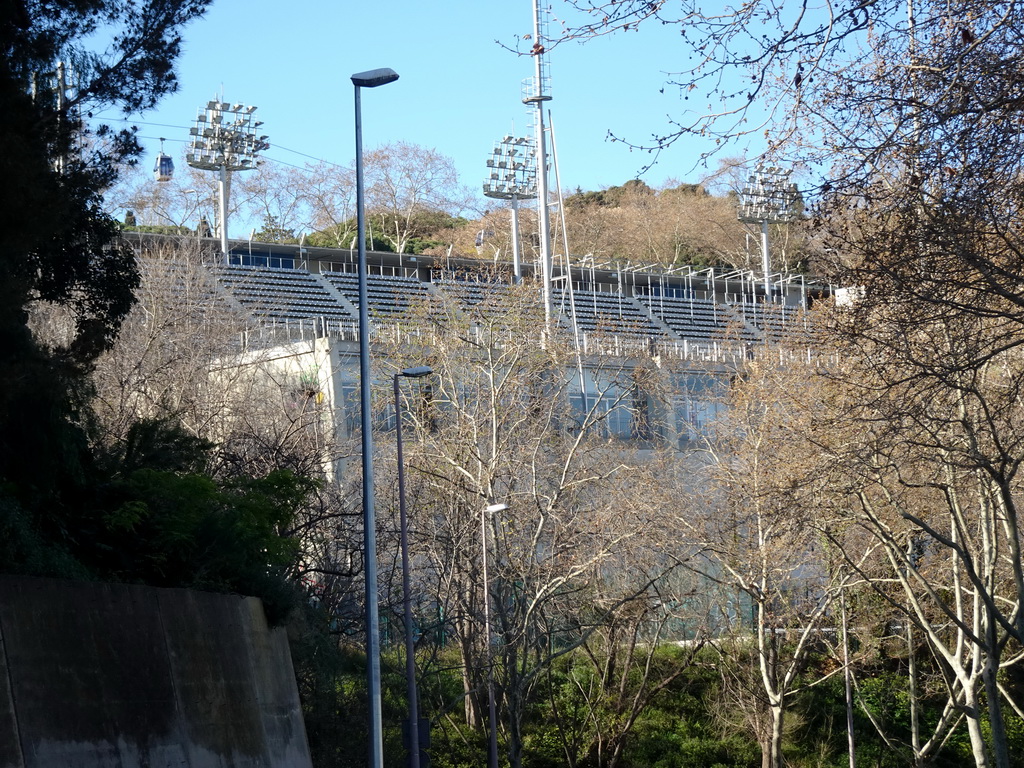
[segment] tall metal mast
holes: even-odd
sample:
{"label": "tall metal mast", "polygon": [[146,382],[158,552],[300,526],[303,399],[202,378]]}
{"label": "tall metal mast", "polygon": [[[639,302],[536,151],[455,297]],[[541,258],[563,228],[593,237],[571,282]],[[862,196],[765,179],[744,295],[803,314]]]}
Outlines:
{"label": "tall metal mast", "polygon": [[533,46],[530,53],[534,56],[535,72],[533,79],[525,83],[523,103],[535,106],[535,115],[537,159],[537,188],[540,249],[543,295],[545,310],[545,335],[549,336],[553,329],[553,304],[551,284],[552,272],[550,225],[548,206],[548,168],[546,134],[544,119],[544,103],[552,98],[547,92],[550,85],[545,55],[547,36],[547,9],[541,9],[540,0],[534,0],[533,7],[534,23]]}

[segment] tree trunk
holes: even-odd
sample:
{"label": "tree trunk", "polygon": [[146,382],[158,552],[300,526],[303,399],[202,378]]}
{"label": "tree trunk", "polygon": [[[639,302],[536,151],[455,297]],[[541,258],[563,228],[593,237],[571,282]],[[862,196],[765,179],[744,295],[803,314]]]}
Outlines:
{"label": "tree trunk", "polygon": [[522,748],[523,744],[521,727],[522,713],[525,704],[523,700],[517,685],[510,685],[506,700],[508,705],[508,725],[509,729],[508,748],[508,755],[510,768],[522,768]]}
{"label": "tree trunk", "polygon": [[966,720],[973,756],[976,768],[990,768],[991,764],[989,758],[981,721],[981,708],[977,693],[973,687],[964,690],[964,709],[967,715]]}
{"label": "tree trunk", "polygon": [[474,729],[480,728],[482,724],[480,714],[482,710],[477,704],[478,693],[472,678],[472,670],[479,668],[475,663],[472,651],[472,642],[464,632],[460,632],[459,646],[461,655],[461,671],[464,699],[465,718],[467,726]]}
{"label": "tree trunk", "polygon": [[781,700],[780,703],[771,705],[770,708],[772,719],[772,728],[769,755],[769,768],[782,768],[782,744],[785,709]]}
{"label": "tree trunk", "polygon": [[1001,705],[1001,696],[997,682],[998,662],[989,654],[986,659],[983,675],[987,701],[993,755],[996,768],[1009,768],[1010,762],[1007,746],[1007,738]]}

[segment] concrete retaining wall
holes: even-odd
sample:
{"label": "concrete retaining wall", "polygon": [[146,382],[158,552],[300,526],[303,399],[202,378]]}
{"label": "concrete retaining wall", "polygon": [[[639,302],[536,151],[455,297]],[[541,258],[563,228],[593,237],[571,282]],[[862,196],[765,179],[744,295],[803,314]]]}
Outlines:
{"label": "concrete retaining wall", "polygon": [[230,767],[311,768],[310,760],[285,630],[268,628],[258,599],[171,589],[0,576],[0,765],[21,768],[226,768]]}

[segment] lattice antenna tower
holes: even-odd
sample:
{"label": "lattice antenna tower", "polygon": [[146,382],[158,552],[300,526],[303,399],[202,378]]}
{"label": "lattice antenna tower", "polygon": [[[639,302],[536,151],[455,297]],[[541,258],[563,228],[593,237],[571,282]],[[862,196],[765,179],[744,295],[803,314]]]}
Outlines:
{"label": "lattice antenna tower", "polygon": [[534,76],[523,81],[522,92],[522,101],[527,104],[531,104],[551,100],[551,82],[550,69],[546,54],[546,47],[549,40],[548,33],[550,13],[550,6],[543,4],[545,0],[533,0],[534,27],[533,40],[530,53],[534,58]]}
{"label": "lattice antenna tower", "polygon": [[553,304],[551,284],[552,268],[549,205],[547,145],[544,111],[546,102],[551,100],[550,89],[550,75],[546,55],[548,40],[548,21],[550,14],[550,6],[541,4],[545,0],[533,0],[534,34],[530,53],[534,60],[534,77],[524,82],[522,102],[535,110],[535,139],[537,151],[537,184],[538,216],[543,297],[545,308],[545,336],[553,331]]}
{"label": "lattice antenna tower", "polygon": [[219,216],[218,227],[224,260],[228,260],[227,237],[228,201],[230,193],[230,173],[255,169],[259,165],[258,154],[269,147],[267,135],[257,135],[257,131],[263,123],[255,119],[256,106],[247,106],[240,103],[233,104],[217,100],[210,100],[204,109],[199,110],[194,126],[190,129],[191,139],[186,159],[189,166],[202,170],[217,171],[219,175]]}

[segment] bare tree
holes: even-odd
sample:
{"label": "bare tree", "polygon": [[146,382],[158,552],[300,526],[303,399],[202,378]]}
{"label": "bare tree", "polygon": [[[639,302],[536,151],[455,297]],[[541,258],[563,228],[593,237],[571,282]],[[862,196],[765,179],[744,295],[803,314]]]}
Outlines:
{"label": "bare tree", "polygon": [[762,748],[762,765],[766,768],[783,766],[782,748],[786,717],[792,698],[809,683],[805,676],[811,656],[822,649],[821,632],[831,618],[830,609],[847,581],[843,571],[832,566],[823,551],[828,520],[820,515],[824,506],[812,483],[816,452],[801,433],[811,422],[820,393],[797,359],[784,366],[768,359],[749,363],[728,391],[728,407],[717,420],[706,450],[706,466],[697,468],[690,493],[697,500],[688,507],[706,510],[704,514],[681,517],[678,522],[700,554],[688,564],[710,583],[719,585],[721,619],[726,635],[738,632],[750,636],[758,686],[729,686],[734,692],[757,691],[746,721]]}
{"label": "bare tree", "polygon": [[329,355],[316,341],[294,347],[264,346],[247,342],[250,321],[232,308],[203,263],[204,257],[192,238],[183,238],[175,245],[142,253],[139,263],[143,278],[137,301],[114,347],[98,361],[94,375],[96,422],[103,442],[116,443],[127,439],[132,424],[141,418],[172,421],[214,445],[209,471],[216,476],[264,476],[280,468],[319,481],[319,488],[284,534],[300,541],[301,559],[294,564],[293,575],[338,616],[357,625],[357,600],[353,592],[361,562],[357,530],[357,495],[333,470],[356,448],[334,430],[324,382],[331,378]]}
{"label": "bare tree", "polygon": [[[770,155],[819,162],[824,172],[818,222],[830,235],[822,245],[836,257],[836,282],[860,288],[860,299],[839,323],[850,341],[840,352],[852,365],[840,369],[852,388],[836,421],[857,436],[835,450],[834,489],[847,489],[847,510],[888,562],[887,578],[900,585],[902,608],[945,668],[951,699],[964,708],[976,765],[1009,765],[997,669],[1015,663],[1022,622],[1018,469],[1022,456],[1019,425],[1022,284],[1021,209],[1021,45],[1024,15],[1018,3],[925,3],[883,1],[814,10],[755,2],[713,16],[688,3],[574,3],[602,16],[577,31],[585,36],[656,20],[679,23],[697,55],[695,77],[682,87],[708,105],[664,139],[700,132],[723,140],[768,127]],[[727,70],[746,75],[746,81],[721,77]],[[981,735],[991,729],[991,750]]]}
{"label": "bare tree", "polygon": [[[976,44],[994,35],[1013,35],[1019,11],[1014,4],[909,2],[894,0],[792,9],[761,1],[714,12],[688,0],[681,2],[630,0],[568,0],[567,5],[581,13],[567,15],[562,38],[548,43],[584,40],[625,32],[642,34],[645,26],[666,25],[677,26],[690,63],[668,78],[666,85],[677,89],[687,104],[684,116],[670,124],[646,149],[661,150],[683,136],[698,136],[714,140],[705,157],[729,147],[735,139],[766,134],[768,151],[822,162],[825,167],[853,163],[873,165],[875,158],[913,143],[915,112],[928,108],[907,85],[923,78],[967,75]],[[933,41],[943,47],[943,56],[929,60],[922,55],[922,41]],[[947,104],[958,98],[956,90],[949,90]]]}
{"label": "bare tree", "polygon": [[[672,563],[648,554],[658,539],[661,517],[653,493],[659,466],[657,455],[641,457],[631,440],[609,439],[610,422],[639,424],[642,406],[638,385],[647,375],[641,362],[627,358],[606,360],[590,371],[592,392],[582,408],[574,368],[572,347],[553,337],[543,347],[537,342],[543,314],[535,289],[509,286],[484,299],[469,318],[453,304],[430,307],[424,321],[430,332],[406,339],[386,356],[398,370],[407,365],[428,363],[435,372],[408,408],[417,438],[407,450],[419,578],[429,591],[464,662],[464,695],[459,703],[470,726],[479,727],[484,721],[491,668],[510,764],[521,765],[523,744],[522,725],[531,694],[553,658],[584,642],[594,629],[626,603],[645,595]],[[608,579],[621,568],[630,578]],[[488,579],[483,579],[483,557],[488,559]],[[489,626],[495,644],[485,642]],[[495,501],[508,506],[487,508]]]}
{"label": "bare tree", "polygon": [[355,212],[355,188],[354,171],[350,168],[322,162],[308,169],[308,177],[303,191],[310,212],[309,229],[317,234],[311,242],[329,247],[352,248],[356,237]]}
{"label": "bare tree", "polygon": [[246,201],[247,217],[265,227],[272,222],[274,227],[281,232],[293,233],[296,240],[309,229],[312,218],[307,189],[312,183],[312,173],[308,170],[271,162],[263,162],[255,173],[238,174],[232,188],[232,194],[240,194]]}
{"label": "bare tree", "polygon": [[472,204],[474,198],[469,191],[460,184],[457,171],[451,159],[434,150],[403,142],[380,147],[365,154],[364,158],[367,192],[367,207],[377,235],[388,240],[396,252],[405,252],[410,238],[418,231],[423,232],[423,219],[433,214],[457,215]]}
{"label": "bare tree", "polygon": [[[946,311],[908,302],[899,306],[897,316],[875,304],[875,324],[853,335],[843,350],[845,389],[836,389],[836,422],[845,424],[842,443],[829,442],[830,478],[839,510],[869,538],[887,566],[879,575],[865,574],[881,596],[909,618],[944,670],[951,700],[964,712],[977,766],[1009,764],[997,671],[1019,662],[1021,589],[1020,528],[1015,512],[1019,486],[1016,470],[1020,460],[1018,346],[1019,328],[1009,329],[1004,321],[977,317],[973,323]],[[979,368],[972,362],[983,348],[989,361]],[[841,319],[859,324],[865,319],[859,312]],[[887,584],[898,584],[899,598],[890,593]],[[983,733],[992,732],[991,753]]]}
{"label": "bare tree", "polygon": [[567,661],[564,676],[569,687],[562,695],[556,688],[558,680],[548,668],[548,690],[552,718],[560,736],[568,766],[592,764],[601,768],[612,768],[621,764],[638,721],[652,701],[692,669],[708,638],[711,607],[704,598],[708,590],[691,575],[676,571],[652,585],[646,596],[631,601],[614,614],[601,620]]}
{"label": "bare tree", "polygon": [[215,224],[217,207],[216,199],[217,191],[216,180],[211,174],[197,171],[187,166],[182,159],[178,161],[182,167],[176,171],[174,179],[166,182],[155,182],[149,170],[138,166],[127,171],[118,181],[117,185],[107,192],[105,200],[112,213],[119,213],[123,216],[126,211],[132,211],[138,225],[149,226],[161,226],[196,231],[200,219],[204,217],[211,227]]}

